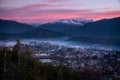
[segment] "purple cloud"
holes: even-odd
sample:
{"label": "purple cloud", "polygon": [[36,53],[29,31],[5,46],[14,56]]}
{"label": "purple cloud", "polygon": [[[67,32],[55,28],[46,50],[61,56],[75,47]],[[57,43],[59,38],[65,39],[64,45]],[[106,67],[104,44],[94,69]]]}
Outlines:
{"label": "purple cloud", "polygon": [[56,8],[54,9],[49,7],[54,7],[54,5],[46,4],[34,4],[36,5],[31,5],[19,8],[14,8],[12,9],[4,7],[0,7],[0,18],[3,19],[17,20],[18,21],[30,23],[31,21],[32,23],[39,22],[47,22],[56,20],[60,19],[69,18],[82,18],[93,19],[97,20],[103,18],[108,18],[120,16],[120,11],[116,10],[112,11],[96,12],[92,10],[88,9],[74,10],[76,9],[56,9]]}
{"label": "purple cloud", "polygon": [[59,2],[66,1],[68,0],[44,0],[47,2]]}

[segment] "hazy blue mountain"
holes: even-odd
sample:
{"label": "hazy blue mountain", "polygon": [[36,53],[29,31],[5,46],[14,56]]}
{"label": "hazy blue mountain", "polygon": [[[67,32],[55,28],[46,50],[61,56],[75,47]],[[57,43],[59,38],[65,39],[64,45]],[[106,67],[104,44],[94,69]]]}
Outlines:
{"label": "hazy blue mountain", "polygon": [[116,17],[118,18],[107,19],[103,19],[98,21],[92,22],[87,23],[82,26],[73,24],[66,24],[62,22],[49,23],[38,26],[37,28],[27,24],[19,23],[14,21],[0,20],[0,37],[29,37],[29,38],[32,37],[38,38],[43,37],[59,37],[63,36],[63,33],[65,37],[66,35],[74,38],[75,37],[98,37],[105,38],[103,37],[112,38],[120,38],[120,17]]}
{"label": "hazy blue mountain", "polygon": [[84,26],[75,28],[74,29],[70,29],[65,31],[66,33],[71,35],[72,36],[79,37],[83,36],[90,37],[107,37],[114,38],[112,37],[116,38],[120,38],[120,17],[117,18],[107,19],[105,19],[101,20],[85,24]]}
{"label": "hazy blue mountain", "polygon": [[23,23],[19,23],[15,21],[6,20],[2,20],[1,18],[0,23],[0,32],[1,32],[5,33],[3,32],[8,33],[19,33],[28,31],[33,29],[33,27],[27,24]]}
{"label": "hazy blue mountain", "polygon": [[45,29],[55,31],[63,32],[63,34],[65,30],[72,29],[73,27],[76,28],[80,26],[78,25],[70,25],[62,23],[53,23],[55,24],[51,23],[46,23],[48,24],[44,24],[40,26],[37,27],[40,29],[42,29],[40,28]]}
{"label": "hazy blue mountain", "polygon": [[64,35],[62,33],[54,31],[42,29],[37,29],[30,25],[16,22],[16,21],[2,20],[0,20],[0,38],[41,38],[45,37],[43,38],[50,37],[58,37]]}
{"label": "hazy blue mountain", "polygon": [[80,18],[81,19],[62,19],[54,22],[48,23],[38,26],[38,28],[41,28],[55,31],[59,31],[64,33],[64,31],[70,29],[79,27],[84,25],[90,22],[93,22],[93,20],[88,20]]}

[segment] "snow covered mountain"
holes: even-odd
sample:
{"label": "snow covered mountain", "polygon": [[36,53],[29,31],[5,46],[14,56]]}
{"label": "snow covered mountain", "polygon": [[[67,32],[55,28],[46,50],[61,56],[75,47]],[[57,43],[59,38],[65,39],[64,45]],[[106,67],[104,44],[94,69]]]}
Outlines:
{"label": "snow covered mountain", "polygon": [[53,22],[50,23],[56,23],[54,24],[59,23],[61,23],[71,25],[78,25],[82,26],[87,23],[92,22],[93,22],[93,20],[89,20],[81,18],[77,19],[79,18],[75,19],[63,19]]}
{"label": "snow covered mountain", "polygon": [[93,20],[89,20],[80,18],[78,19],[63,19],[53,22],[49,22],[45,24],[43,24],[37,27],[39,28],[51,30],[55,31],[59,31],[62,32],[60,31],[64,32],[66,30],[79,27],[83,26],[88,23],[93,22]]}

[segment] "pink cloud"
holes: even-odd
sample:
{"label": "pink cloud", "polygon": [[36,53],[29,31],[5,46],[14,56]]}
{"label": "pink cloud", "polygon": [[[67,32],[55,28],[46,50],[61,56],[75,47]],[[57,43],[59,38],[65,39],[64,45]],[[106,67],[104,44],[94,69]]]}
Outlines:
{"label": "pink cloud", "polygon": [[44,0],[47,2],[59,2],[66,1],[68,0]]}
{"label": "pink cloud", "polygon": [[109,18],[120,17],[120,10],[115,10],[117,11],[108,11],[100,12],[92,13],[91,16],[93,16],[94,19],[97,20],[105,18]]}
{"label": "pink cloud", "polygon": [[4,0],[0,0],[0,4],[4,2],[2,1],[6,1]]}
{"label": "pink cloud", "polygon": [[4,3],[8,3],[13,0],[0,0],[0,4]]}
{"label": "pink cloud", "polygon": [[49,4],[34,4],[36,5],[31,5],[19,8],[18,9],[18,10],[31,9],[31,10],[34,9],[42,9],[53,6]]}
{"label": "pink cloud", "polygon": [[119,10],[113,11],[97,12],[96,12],[92,10],[87,9],[85,10],[80,10],[64,9],[51,9],[47,8],[52,6],[53,5],[45,4],[38,4],[36,5],[31,5],[20,8],[14,9],[9,9],[4,7],[0,7],[0,17],[1,19],[16,20],[21,22],[30,23],[43,23],[53,21],[60,19],[69,18],[80,18],[93,19],[98,20],[104,18],[111,18],[120,16],[120,12]]}

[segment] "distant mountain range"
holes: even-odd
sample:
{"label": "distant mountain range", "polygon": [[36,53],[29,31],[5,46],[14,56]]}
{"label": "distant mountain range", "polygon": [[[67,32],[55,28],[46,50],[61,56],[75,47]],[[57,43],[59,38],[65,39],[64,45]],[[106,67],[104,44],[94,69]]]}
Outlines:
{"label": "distant mountain range", "polygon": [[[112,38],[114,37],[115,38],[120,38],[120,17],[116,17],[118,18],[104,19],[96,21],[94,21],[88,20],[88,21],[84,19],[79,19],[75,22],[78,22],[79,25],[73,24],[70,22],[74,21],[72,19],[68,20],[61,20],[51,23],[49,23],[38,26],[38,28],[48,29],[49,30],[58,31],[62,33],[66,34],[72,37],[86,37],[84,36],[89,37],[106,37],[110,38],[108,37]],[[81,23],[85,23],[83,24],[81,26]]]}
{"label": "distant mountain range", "polygon": [[63,19],[53,22],[50,23],[53,24],[58,24],[56,23],[62,24],[73,25],[77,25],[81,26],[86,25],[84,24],[91,22],[95,22],[93,20],[89,20],[81,18],[77,18],[79,19]]}
{"label": "distant mountain range", "polygon": [[93,20],[88,20],[80,18],[81,19],[62,19],[57,21],[44,24],[37,26],[39,28],[47,29],[55,31],[60,31],[61,33],[61,30],[64,34],[64,31],[70,29],[79,27],[84,25],[90,22],[93,22]]}
{"label": "distant mountain range", "polygon": [[98,21],[88,23],[81,27],[78,27],[73,29],[69,29],[65,31],[67,35],[68,34],[69,34],[76,37],[84,36],[91,37],[100,37],[115,38],[120,38],[120,17],[116,17],[118,18],[107,19],[103,19]]}
{"label": "distant mountain range", "polygon": [[83,19],[64,19],[49,23],[38,25],[40,26],[35,27],[32,25],[25,24],[23,23],[19,23],[15,21],[5,20],[0,20],[0,38],[7,37],[16,37],[33,38],[40,38],[45,37],[43,38],[52,37],[64,37],[62,36],[73,37],[71,38],[76,37],[105,37],[116,38],[120,38],[120,17],[116,17],[118,18],[106,19],[104,19],[96,21]]}
{"label": "distant mountain range", "polygon": [[0,32],[7,33],[20,33],[28,31],[33,29],[33,27],[27,24],[21,23],[15,22],[17,21],[4,20],[0,19]]}
{"label": "distant mountain range", "polygon": [[54,37],[63,36],[63,34],[59,32],[49,30],[43,29],[34,28],[33,26],[27,24],[21,23],[19,23],[15,21],[5,20],[0,20],[0,38],[41,38]]}

